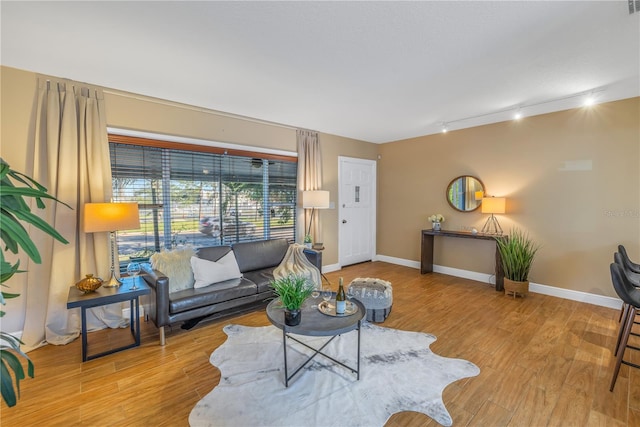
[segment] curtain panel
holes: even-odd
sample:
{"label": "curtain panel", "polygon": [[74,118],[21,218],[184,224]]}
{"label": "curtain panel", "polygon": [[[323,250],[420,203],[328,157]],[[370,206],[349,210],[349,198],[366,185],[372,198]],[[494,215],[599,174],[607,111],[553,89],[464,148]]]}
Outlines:
{"label": "curtain panel", "polygon": [[[302,200],[302,191],[315,190],[321,189],[322,185],[322,157],[318,134],[318,132],[298,129],[296,133],[297,137],[298,163],[298,183],[299,195],[298,200]],[[299,234],[301,243],[308,228],[311,220],[311,209],[303,209],[301,215],[305,219],[297,223],[305,226]],[[321,228],[318,219],[319,215],[315,214],[311,227],[311,234],[315,239],[315,241],[322,241],[321,236]]]}
{"label": "curtain panel", "polygon": [[[49,202],[44,210],[34,208],[33,211],[59,231],[70,242],[66,246],[35,229],[28,230],[41,254],[42,264],[29,261],[27,266],[26,313],[22,339],[27,351],[45,344],[65,344],[78,337],[80,329],[79,311],[65,309],[69,287],[89,272],[106,278],[109,270],[109,243],[107,233],[86,234],[81,231],[81,220],[85,203],[93,201],[109,201],[111,197],[111,177],[104,100],[101,89],[89,88],[73,82],[40,78],[35,115],[33,138],[29,142],[28,152],[32,154],[33,161],[26,173],[45,186],[51,194],[73,208]],[[93,309],[87,320],[89,329],[123,326],[120,305]]]}

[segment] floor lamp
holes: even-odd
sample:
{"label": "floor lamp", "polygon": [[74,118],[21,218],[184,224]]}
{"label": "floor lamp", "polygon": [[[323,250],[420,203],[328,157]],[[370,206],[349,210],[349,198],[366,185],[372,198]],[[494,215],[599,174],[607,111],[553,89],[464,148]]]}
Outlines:
{"label": "floor lamp", "polygon": [[84,206],[84,233],[110,232],[110,243],[111,265],[110,270],[111,276],[109,280],[102,285],[105,287],[117,287],[123,283],[117,277],[115,271],[115,254],[116,232],[120,230],[140,229],[138,203],[86,203]]}
{"label": "floor lamp", "polygon": [[494,215],[495,214],[504,214],[505,212],[506,199],[502,197],[482,197],[481,212],[491,214],[483,226],[482,233],[503,235],[503,231]]}
{"label": "floor lamp", "polygon": [[312,209],[311,216],[308,229],[306,235],[310,235],[311,227],[313,220],[315,209],[326,209],[330,207],[330,195],[329,191],[319,190],[314,190],[310,191],[303,191],[302,196],[302,207],[305,209]]}

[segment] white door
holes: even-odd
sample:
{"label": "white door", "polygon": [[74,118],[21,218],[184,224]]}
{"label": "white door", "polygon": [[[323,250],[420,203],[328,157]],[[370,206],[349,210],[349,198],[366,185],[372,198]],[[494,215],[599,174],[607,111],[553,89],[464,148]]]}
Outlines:
{"label": "white door", "polygon": [[376,162],[372,160],[358,159],[339,156],[339,261],[342,266],[372,260],[376,250]]}

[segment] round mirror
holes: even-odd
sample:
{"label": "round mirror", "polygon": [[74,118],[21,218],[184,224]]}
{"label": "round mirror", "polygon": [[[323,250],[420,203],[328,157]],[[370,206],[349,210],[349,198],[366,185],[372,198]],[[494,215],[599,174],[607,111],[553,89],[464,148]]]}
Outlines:
{"label": "round mirror", "polygon": [[478,178],[471,176],[466,175],[457,177],[451,181],[446,190],[446,197],[448,202],[451,207],[458,211],[465,212],[470,212],[479,208],[482,202],[482,198],[484,195],[484,185]]}

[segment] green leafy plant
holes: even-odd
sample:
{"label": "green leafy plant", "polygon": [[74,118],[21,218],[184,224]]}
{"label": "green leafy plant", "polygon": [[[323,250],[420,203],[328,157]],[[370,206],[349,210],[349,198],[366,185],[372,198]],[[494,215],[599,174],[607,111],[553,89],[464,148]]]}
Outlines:
{"label": "green leafy plant", "polygon": [[304,238],[303,242],[306,243],[312,243],[312,236],[310,234],[306,234],[304,237]]}
{"label": "green leafy plant", "polygon": [[[49,199],[59,202],[56,198],[46,193],[47,189],[31,178],[21,173],[12,170],[4,160],[0,158],[0,235],[5,247],[0,253],[0,286],[7,287],[4,283],[16,274],[24,271],[19,269],[19,260],[13,265],[5,260],[4,252],[8,250],[15,254],[21,249],[33,262],[41,263],[40,253],[21,222],[25,222],[36,227],[64,244],[69,243],[56,230],[32,212],[24,198],[34,198],[38,208],[44,209],[45,205],[42,199]],[[18,355],[27,361],[27,373],[32,379],[34,375],[34,365],[28,356],[20,349],[21,341],[10,334],[0,331],[0,387],[3,400],[10,407],[15,405],[20,395],[19,381],[25,378],[25,373]],[[0,295],[0,304],[5,305],[6,299],[15,298],[20,294],[4,292],[4,287]],[[11,374],[10,369],[15,377],[15,390]],[[5,311],[0,311],[0,317],[5,315]]]}
{"label": "green leafy plant", "polygon": [[289,276],[271,281],[271,286],[280,299],[283,306],[289,310],[299,310],[306,299],[310,296],[314,289],[314,285],[308,281],[304,276],[290,275]]}
{"label": "green leafy plant", "polygon": [[502,260],[502,265],[505,277],[510,280],[522,282],[528,280],[528,276],[535,256],[540,246],[533,241],[526,232],[519,229],[513,229],[510,233],[509,237],[496,237],[496,244]]}

